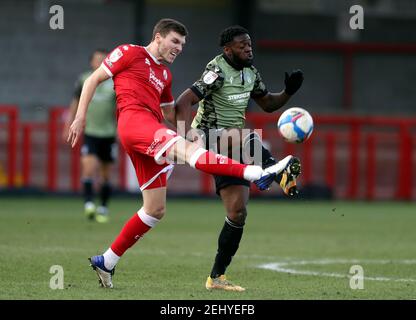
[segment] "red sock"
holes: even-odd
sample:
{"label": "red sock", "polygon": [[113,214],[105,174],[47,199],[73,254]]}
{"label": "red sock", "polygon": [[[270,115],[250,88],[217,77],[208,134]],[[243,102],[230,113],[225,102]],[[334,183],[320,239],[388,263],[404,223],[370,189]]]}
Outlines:
{"label": "red sock", "polygon": [[244,178],[244,171],[247,166],[231,159],[225,156],[217,154],[207,150],[201,148],[201,149],[196,150],[190,161],[190,165],[195,168],[204,172],[211,174],[226,176],[231,176],[239,178]]}
{"label": "red sock", "polygon": [[111,248],[116,255],[121,256],[125,253],[124,252],[137,242],[142,236],[154,226],[159,220],[146,214],[142,208],[129,219],[113,243],[112,242]]}

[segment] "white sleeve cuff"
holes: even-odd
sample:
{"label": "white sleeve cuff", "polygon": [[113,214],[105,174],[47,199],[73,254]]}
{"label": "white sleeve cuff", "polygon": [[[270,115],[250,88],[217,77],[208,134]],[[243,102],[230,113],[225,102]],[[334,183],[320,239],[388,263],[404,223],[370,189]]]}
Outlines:
{"label": "white sleeve cuff", "polygon": [[112,73],[104,63],[101,63],[101,66],[107,74],[111,77],[113,77],[113,74]]}
{"label": "white sleeve cuff", "polygon": [[171,105],[172,105],[176,102],[175,101],[174,99],[173,101],[165,103],[161,103],[160,106],[161,107],[165,107]]}

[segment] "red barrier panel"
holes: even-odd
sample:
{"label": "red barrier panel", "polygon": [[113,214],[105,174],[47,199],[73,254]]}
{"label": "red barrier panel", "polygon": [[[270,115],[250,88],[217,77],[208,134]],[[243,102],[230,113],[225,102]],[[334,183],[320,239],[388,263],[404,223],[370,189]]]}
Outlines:
{"label": "red barrier panel", "polygon": [[23,125],[23,132],[22,153],[22,162],[23,170],[22,168],[23,174],[23,185],[27,188],[30,184],[30,178],[31,148],[31,129],[30,124],[25,124],[27,125]]}
{"label": "red barrier panel", "polygon": [[366,189],[366,197],[369,201],[374,199],[375,190],[376,164],[376,139],[374,135],[375,134],[369,134],[366,141],[367,157],[366,166],[367,170]]}
{"label": "red barrier panel", "polygon": [[[380,192],[390,199],[410,200],[414,195],[414,172],[412,168],[414,156],[413,145],[416,129],[416,118],[363,117],[353,116],[327,116],[314,115],[315,129],[310,139],[299,145],[286,143],[279,137],[276,126],[278,115],[255,113],[248,113],[247,124],[252,128],[262,128],[263,138],[271,143],[272,152],[280,158],[290,153],[300,157],[302,162],[302,174],[300,178],[300,187],[310,184],[323,184],[333,189],[337,198],[350,199],[380,199]],[[48,123],[26,123],[19,126],[17,106],[1,106],[0,113],[7,116],[7,123],[0,123],[0,129],[5,128],[7,133],[7,186],[15,187],[17,172],[17,149],[21,149],[21,170],[24,186],[29,187],[34,183],[32,175],[32,163],[34,152],[43,152],[32,147],[33,133],[47,130],[47,159],[44,173],[38,171],[36,177],[46,177],[45,189],[56,192],[65,174],[59,168],[59,158],[67,159],[69,164],[68,172],[64,172],[69,178],[68,190],[80,191],[80,161],[79,157],[80,143],[73,150],[61,140],[63,108],[51,108]],[[126,186],[126,154],[120,145],[117,171],[119,187],[124,190]],[[199,175],[200,189],[189,191],[204,194],[212,194],[213,188],[212,177],[202,173]],[[17,136],[21,131],[21,145],[18,144]],[[386,183],[386,174],[390,174]],[[44,143],[38,138],[37,143]],[[392,168],[386,171],[385,167]]]}
{"label": "red barrier panel", "polygon": [[359,122],[353,118],[350,131],[350,155],[349,164],[350,168],[349,173],[349,177],[348,198],[352,199],[356,197],[359,180],[359,149],[360,136],[361,128]]}
{"label": "red barrier panel", "polygon": [[398,199],[411,199],[412,183],[412,142],[410,133],[409,126],[403,123],[400,127],[400,133],[399,162],[398,169],[399,167],[398,187],[396,195]]}
{"label": "red barrier panel", "polygon": [[7,186],[11,188],[15,186],[16,176],[17,149],[17,139],[18,117],[18,107],[15,105],[0,105],[0,115],[4,114],[7,118],[7,133],[8,137],[7,146]]}
{"label": "red barrier panel", "polygon": [[22,142],[22,166],[23,186],[27,187],[31,187],[31,175],[32,151],[33,153],[32,146],[32,135],[33,131],[39,131],[47,129],[47,124],[41,123],[26,123],[21,125],[23,133]]}
{"label": "red barrier panel", "polygon": [[[398,130],[399,162],[405,166],[399,165],[399,178],[400,183],[396,183],[395,198],[400,199],[410,199],[412,195],[412,180],[411,161],[412,157],[410,127],[416,125],[416,119],[408,119],[377,117],[362,117],[352,116],[348,117],[336,116],[322,116],[314,115],[315,125],[315,131],[311,140],[299,145],[283,143],[283,154],[293,154],[301,156],[303,165],[302,179],[304,184],[313,183],[316,178],[313,174],[314,143],[320,139],[324,140],[325,156],[325,177],[324,181],[329,188],[337,188],[337,173],[339,169],[336,158],[336,150],[340,135],[340,128],[344,128],[346,134],[348,155],[346,171],[348,176],[346,191],[342,198],[351,199],[360,198],[359,187],[362,182],[360,175],[360,146],[363,135],[363,129],[371,128],[379,130],[389,127]],[[376,147],[375,140],[370,133],[366,139],[367,160],[364,165],[366,192],[363,197],[369,199],[375,199],[375,179]],[[275,122],[278,116],[269,114],[251,113],[247,115],[247,122],[252,124],[256,128],[263,128],[263,135],[273,140],[273,136],[278,136],[275,127]],[[72,188],[73,192],[79,190],[79,150],[73,149],[71,165]],[[120,147],[119,154],[119,172],[120,185],[123,189],[126,185],[125,152]],[[50,156],[49,177],[48,181],[59,178],[52,172],[51,167],[56,169],[56,149],[52,146],[57,142],[50,138],[49,143],[50,148],[49,152]],[[212,194],[212,178],[208,175],[200,173],[200,193],[205,194]],[[51,119],[55,122],[59,118],[57,114],[52,113]],[[49,130],[56,130],[56,124],[49,124]],[[326,126],[330,125],[331,129],[320,132]],[[296,153],[299,148],[301,153]],[[332,128],[335,124],[337,129]],[[253,192],[254,196],[258,192]],[[56,185],[55,181],[52,186]]]}
{"label": "red barrier panel", "polygon": [[48,172],[47,177],[47,187],[48,191],[56,191],[56,185],[58,180],[57,169],[57,161],[58,157],[57,146],[57,140],[59,135],[58,130],[59,125],[58,123],[62,114],[64,110],[63,108],[55,107],[49,110],[48,135],[48,149],[47,172]]}
{"label": "red barrier panel", "polygon": [[336,168],[335,161],[335,148],[336,138],[334,133],[332,132],[328,132],[325,137],[326,141],[326,157],[325,161],[326,167],[326,184],[332,189],[335,185],[335,172]]}
{"label": "red barrier panel", "polygon": [[[314,115],[315,131],[310,139],[304,143],[297,145],[283,142],[283,152],[277,152],[282,156],[289,154],[301,155],[303,168],[301,177],[304,185],[311,183],[315,180],[313,173],[313,158],[316,140],[323,140],[325,144],[325,182],[329,188],[337,188],[337,178],[336,173],[341,170],[346,172],[348,180],[345,193],[341,198],[352,199],[362,198],[375,199],[376,176],[375,167],[377,162],[375,137],[371,133],[364,135],[363,131],[370,129],[380,131],[390,128],[397,131],[397,142],[399,157],[397,165],[399,172],[397,179],[394,185],[396,189],[394,198],[406,200],[411,199],[413,186],[412,175],[412,139],[410,128],[416,126],[416,119],[390,118],[386,117],[330,116],[322,116]],[[278,137],[277,129],[274,128],[279,115],[255,113],[248,113],[247,122],[258,128],[263,128],[263,137],[270,137],[273,141],[273,136]],[[336,149],[343,127],[348,144],[347,167],[342,169],[337,165],[336,156]],[[202,177],[201,181],[202,185],[201,189],[202,193],[207,194],[211,193],[210,180]],[[365,136],[364,144],[366,151],[366,160],[360,168],[360,147]],[[363,183],[367,189],[364,195],[359,196],[359,188]],[[360,177],[360,169],[363,169],[365,173],[364,177]],[[297,148],[301,149],[298,154]],[[326,125],[329,129],[325,130]]]}
{"label": "red barrier panel", "polygon": [[314,136],[310,137],[308,141],[304,142],[303,152],[302,159],[302,174],[303,180],[305,184],[308,184],[312,182],[312,166],[313,146],[312,142],[314,138]]}
{"label": "red barrier panel", "polygon": [[80,189],[80,181],[81,171],[80,156],[82,141],[80,141],[77,145],[70,149],[71,158],[71,166],[70,170],[71,178],[71,188],[73,192],[78,192]]}

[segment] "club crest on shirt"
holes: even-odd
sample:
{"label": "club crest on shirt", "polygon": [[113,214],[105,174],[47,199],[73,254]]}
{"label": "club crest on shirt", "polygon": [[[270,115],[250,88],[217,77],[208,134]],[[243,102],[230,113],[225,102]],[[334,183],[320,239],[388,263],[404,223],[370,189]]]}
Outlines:
{"label": "club crest on shirt", "polygon": [[211,84],[218,78],[218,74],[212,71],[208,71],[203,78],[203,82],[206,84]]}
{"label": "club crest on shirt", "polygon": [[106,59],[105,57],[105,61],[110,68],[114,65],[112,63],[109,58],[108,56]]}
{"label": "club crest on shirt", "polygon": [[168,76],[168,75],[166,70],[163,70],[163,76],[166,81]]}
{"label": "club crest on shirt", "polygon": [[246,73],[245,75],[246,79],[246,80],[249,84],[253,81],[252,80],[250,75]]}
{"label": "club crest on shirt", "polygon": [[146,64],[150,66],[151,65],[149,59],[147,58],[145,58],[145,64]]}

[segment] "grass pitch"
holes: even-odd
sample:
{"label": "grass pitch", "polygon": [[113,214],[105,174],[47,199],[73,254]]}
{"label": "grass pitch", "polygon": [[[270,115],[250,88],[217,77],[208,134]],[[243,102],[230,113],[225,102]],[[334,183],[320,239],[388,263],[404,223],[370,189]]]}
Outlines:
{"label": "grass pitch", "polygon": [[[96,275],[89,266],[88,257],[102,252],[107,249],[125,222],[141,205],[140,201],[130,198],[115,198],[111,204],[111,221],[107,224],[90,223],[83,216],[81,199],[49,197],[27,198],[3,198],[0,203],[0,299],[198,299],[202,300],[223,299],[273,299],[416,299],[416,249],[416,210],[412,203],[384,202],[380,203],[346,202],[268,201],[252,200],[248,206],[249,214],[240,248],[227,272],[229,279],[247,288],[246,293],[209,292],[203,287],[215,256],[218,234],[224,222],[224,212],[220,200],[168,200],[168,213],[159,225],[128,251],[117,266],[113,291],[99,288]],[[350,267],[359,264],[364,270],[364,289],[350,289]],[[52,290],[49,283],[54,274],[49,272],[53,265],[62,266],[64,273],[64,290]]]}

